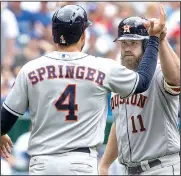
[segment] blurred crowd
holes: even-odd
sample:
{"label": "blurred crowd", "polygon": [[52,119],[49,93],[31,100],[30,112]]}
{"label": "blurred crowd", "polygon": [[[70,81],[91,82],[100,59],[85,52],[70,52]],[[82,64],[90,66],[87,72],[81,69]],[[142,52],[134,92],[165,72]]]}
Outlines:
{"label": "blurred crowd", "polygon": [[[122,19],[131,16],[141,16],[147,18],[158,18],[159,16],[158,6],[159,2],[44,2],[15,2],[1,2],[1,103],[3,102],[9,91],[21,67],[28,62],[48,52],[56,50],[55,46],[53,44],[51,28],[51,19],[56,8],[68,4],[77,4],[82,6],[87,11],[89,20],[93,23],[91,27],[87,29],[86,44],[83,50],[86,53],[116,60],[119,60],[120,56],[120,52],[118,46],[113,41],[117,35],[117,26]],[[180,2],[173,2],[161,2],[164,6],[167,16],[167,26],[168,32],[167,37],[176,54],[180,57]]]}
{"label": "blurred crowd", "polygon": [[[119,57],[119,49],[113,41],[117,34],[117,26],[122,18],[130,16],[142,16],[146,18],[156,18],[159,16],[158,9],[158,2],[85,2],[2,2],[1,11],[1,99],[5,98],[18,72],[23,65],[29,61],[34,59],[45,53],[55,50],[52,40],[51,29],[51,18],[53,13],[57,7],[67,4],[79,4],[87,11],[89,19],[94,24],[89,28],[87,30],[87,41],[83,51],[97,56],[101,56],[117,60]],[[167,15],[168,39],[178,55],[180,56],[180,2],[163,2]]]}

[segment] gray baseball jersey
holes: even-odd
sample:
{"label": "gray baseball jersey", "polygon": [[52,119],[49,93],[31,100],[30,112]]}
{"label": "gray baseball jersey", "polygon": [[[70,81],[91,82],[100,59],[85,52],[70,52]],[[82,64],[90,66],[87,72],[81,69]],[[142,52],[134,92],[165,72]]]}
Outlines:
{"label": "gray baseball jersey", "polygon": [[107,95],[110,91],[118,93],[123,97],[129,96],[135,91],[139,78],[138,74],[121,66],[111,59],[99,58],[79,52],[67,53],[59,52],[55,51],[30,62],[25,65],[20,71],[16,79],[15,83],[7,97],[3,105],[7,110],[17,116],[24,114],[28,106],[32,123],[32,132],[30,137],[28,150],[30,155],[35,155],[59,153],[65,152],[80,147],[94,147],[102,143],[104,139],[104,132],[106,123],[107,111]]}
{"label": "gray baseball jersey", "polygon": [[172,154],[180,151],[180,137],[177,123],[178,119],[179,96],[170,94],[166,91],[163,83],[164,81],[162,72],[160,64],[158,64],[153,78],[150,86],[147,91],[140,94],[137,94],[125,99],[121,99],[118,94],[113,94],[111,101],[111,105],[115,122],[116,128],[117,142],[118,140],[119,161],[122,163],[126,163],[130,166],[133,166],[137,163],[144,160],[152,159],[166,155]]}

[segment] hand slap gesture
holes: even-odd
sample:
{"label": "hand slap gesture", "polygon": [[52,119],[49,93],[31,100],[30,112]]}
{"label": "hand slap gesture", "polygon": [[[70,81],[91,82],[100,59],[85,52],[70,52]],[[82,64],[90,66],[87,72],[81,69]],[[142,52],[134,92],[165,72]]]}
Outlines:
{"label": "hand slap gesture", "polygon": [[164,8],[162,4],[161,3],[159,7],[160,11],[160,19],[157,20],[153,19],[149,19],[147,24],[144,25],[147,27],[149,36],[155,36],[159,38],[160,38],[161,32],[162,34],[164,27],[165,29],[166,19],[166,14]]}

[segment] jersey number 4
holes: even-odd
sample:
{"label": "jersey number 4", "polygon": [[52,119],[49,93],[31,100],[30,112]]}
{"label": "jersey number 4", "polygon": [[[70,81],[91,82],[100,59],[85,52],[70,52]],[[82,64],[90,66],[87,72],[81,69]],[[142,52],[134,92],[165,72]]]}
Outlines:
{"label": "jersey number 4", "polygon": [[[145,128],[143,123],[143,119],[141,115],[138,115],[137,118],[139,120],[140,126],[140,132],[146,131],[146,128]],[[132,126],[133,128],[132,133],[136,133],[139,131],[136,129],[135,120],[134,116],[131,117],[132,122]]]}
{"label": "jersey number 4", "polygon": [[[55,106],[58,111],[68,111],[68,115],[65,116],[65,121],[77,121],[78,119],[79,118],[75,115],[75,111],[79,110],[78,109],[78,105],[76,103],[75,105],[76,85],[72,84],[69,84],[65,89],[61,95],[60,95],[59,99],[55,102]],[[67,104],[66,102],[65,104],[65,100],[68,100]]]}

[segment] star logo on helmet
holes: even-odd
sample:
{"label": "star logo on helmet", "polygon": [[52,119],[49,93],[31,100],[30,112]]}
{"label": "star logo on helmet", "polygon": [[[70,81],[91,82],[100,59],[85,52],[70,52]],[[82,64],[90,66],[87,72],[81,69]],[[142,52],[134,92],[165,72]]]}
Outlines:
{"label": "star logo on helmet", "polygon": [[130,33],[130,28],[132,27],[128,25],[124,25],[126,26],[123,26],[124,32],[125,34],[125,32]]}
{"label": "star logo on helmet", "polygon": [[65,44],[66,42],[63,35],[61,35],[60,38],[60,43]]}

